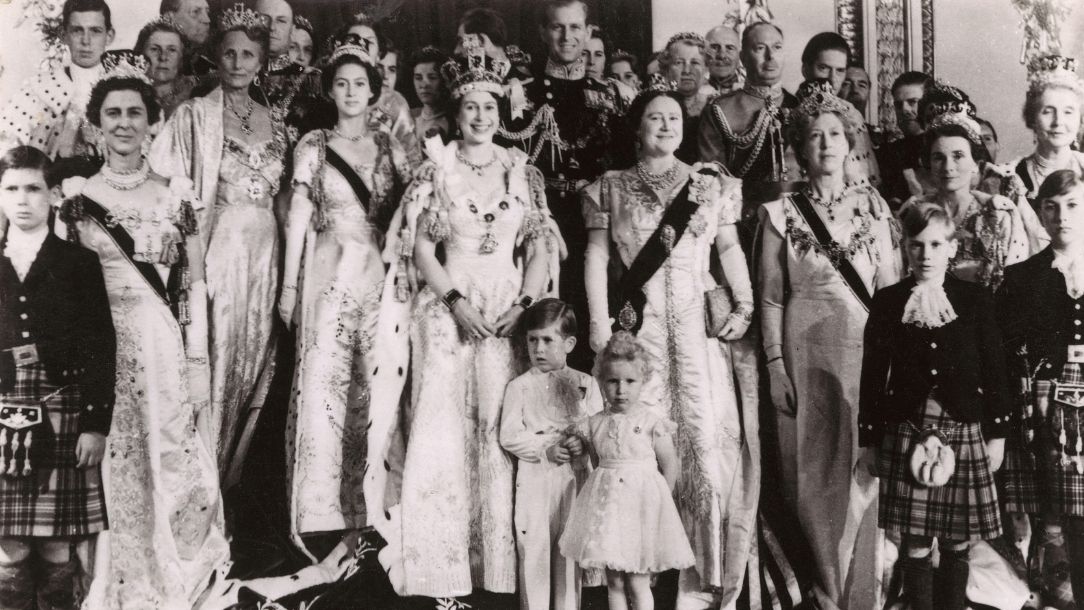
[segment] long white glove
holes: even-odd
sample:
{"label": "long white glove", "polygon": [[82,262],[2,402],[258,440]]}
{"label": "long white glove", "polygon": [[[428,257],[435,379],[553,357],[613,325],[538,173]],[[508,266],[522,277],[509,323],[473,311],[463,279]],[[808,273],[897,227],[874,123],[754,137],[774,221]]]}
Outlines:
{"label": "long white glove", "polygon": [[589,240],[585,255],[585,279],[590,319],[589,330],[589,339],[590,347],[597,353],[601,351],[608,341],[612,333],[611,329],[612,321],[609,315],[607,271],[609,259],[609,251],[608,246]]}

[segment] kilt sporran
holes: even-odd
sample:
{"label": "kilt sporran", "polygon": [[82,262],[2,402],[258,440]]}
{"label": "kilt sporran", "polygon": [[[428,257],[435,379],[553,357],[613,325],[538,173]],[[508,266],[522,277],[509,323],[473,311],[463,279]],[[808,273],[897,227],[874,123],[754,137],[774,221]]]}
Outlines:
{"label": "kilt sporran", "polygon": [[[82,405],[79,385],[57,386],[48,381],[44,364],[38,363],[16,368],[15,390],[0,397],[0,405],[40,405],[43,399],[48,399],[42,415],[43,422],[35,427],[31,444],[29,476],[0,476],[0,537],[39,537],[82,536],[106,529],[107,523],[104,494],[99,467],[78,468],[75,453],[79,435],[79,416]],[[20,439],[20,448],[16,457],[21,460],[26,446]],[[21,475],[24,464],[17,462],[17,468]],[[11,456],[5,448],[5,460]],[[5,473],[12,466],[9,460]]]}
{"label": "kilt sporran", "polygon": [[53,442],[53,431],[47,416],[48,410],[47,403],[65,390],[66,386],[36,400],[30,399],[16,398],[9,394],[0,394],[0,477],[28,477],[40,471],[49,469],[49,465],[45,463],[45,458],[50,455]]}
{"label": "kilt sporran", "polygon": [[[885,529],[903,534],[933,537],[956,541],[993,539],[1001,534],[1001,523],[996,491],[979,423],[966,423],[953,420],[932,396],[927,401],[918,426],[906,420],[887,430],[878,457],[880,480],[879,526]],[[924,439],[924,432],[937,430],[946,447],[950,447],[955,456],[955,469],[940,487],[920,484],[911,471],[912,448]]]}

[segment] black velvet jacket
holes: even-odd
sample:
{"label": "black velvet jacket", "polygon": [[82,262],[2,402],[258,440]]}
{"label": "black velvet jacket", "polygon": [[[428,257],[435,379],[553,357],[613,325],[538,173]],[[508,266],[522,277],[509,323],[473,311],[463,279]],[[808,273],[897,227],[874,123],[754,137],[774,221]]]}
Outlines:
{"label": "black velvet jacket", "polygon": [[1054,259],[1053,249],[1048,247],[1027,260],[1007,267],[996,297],[997,315],[1005,344],[1005,350],[1014,374],[1022,374],[1025,369],[1037,379],[1057,379],[1067,358],[1069,345],[1084,344],[1084,298],[1073,300],[1067,293],[1066,285],[1063,274],[1051,266]]}
{"label": "black velvet jacket", "polygon": [[83,407],[79,423],[80,432],[109,433],[115,396],[116,340],[108,298],[98,256],[85,248],[62,240],[50,233],[46,238],[26,276],[21,283],[8,257],[0,256],[0,394],[14,390],[16,367],[12,348],[29,344],[36,344],[39,361],[45,365],[48,380],[58,386],[80,383]]}
{"label": "black velvet jacket", "polygon": [[952,418],[961,422],[980,422],[986,439],[1005,437],[1010,424],[1011,403],[1000,331],[995,320],[992,298],[984,287],[947,276],[944,283],[946,294],[958,318],[938,328],[922,328],[902,322],[903,312],[915,283],[913,277],[878,291],[874,296],[865,331],[863,365],[861,376],[859,424],[860,446],[878,446],[885,431],[906,419],[918,425],[926,400],[932,393]]}

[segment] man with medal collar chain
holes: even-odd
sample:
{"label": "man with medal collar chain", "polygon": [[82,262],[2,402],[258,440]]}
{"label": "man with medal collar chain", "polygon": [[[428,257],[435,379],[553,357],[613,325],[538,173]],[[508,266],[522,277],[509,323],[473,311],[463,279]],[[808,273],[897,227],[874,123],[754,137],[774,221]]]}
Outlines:
{"label": "man with medal collar chain", "polygon": [[[613,82],[600,82],[587,78],[583,51],[589,32],[587,6],[580,0],[549,0],[541,6],[539,31],[548,54],[544,64],[536,67],[534,78],[525,85],[528,113],[524,118],[517,117],[522,111],[512,94],[512,118],[508,129],[498,134],[506,141],[525,150],[545,178],[547,201],[568,248],[568,255],[561,265],[560,294],[581,319],[587,319],[586,295],[584,290],[583,261],[587,238],[577,191],[615,165],[615,155],[622,153],[611,146],[612,134],[623,116],[625,105]],[[570,359],[572,366],[589,367],[590,353],[585,332]]]}
{"label": "man with medal collar chain", "polygon": [[700,160],[720,162],[733,176],[743,179],[743,222],[755,220],[756,209],[761,204],[778,198],[785,189],[787,181],[798,177],[788,167],[784,131],[789,109],[797,107],[797,99],[781,87],[783,38],[782,31],[773,23],[761,22],[750,25],[743,33],[740,58],[747,72],[746,84],[740,89],[717,97],[704,111],[708,116],[701,121],[698,140]]}

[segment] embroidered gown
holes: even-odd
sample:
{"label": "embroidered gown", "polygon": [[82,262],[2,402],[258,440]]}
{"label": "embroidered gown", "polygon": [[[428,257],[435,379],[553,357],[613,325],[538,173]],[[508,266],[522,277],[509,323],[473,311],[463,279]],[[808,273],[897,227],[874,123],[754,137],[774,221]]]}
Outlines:
{"label": "embroidered gown", "polygon": [[261,407],[267,393],[274,366],[273,322],[278,291],[278,226],[272,209],[284,167],[285,131],[277,121],[272,139],[253,146],[226,136],[218,176],[217,199],[211,214],[206,260],[206,277],[209,300],[211,380],[211,431],[221,476],[225,478],[229,469],[240,466],[233,463],[237,437],[248,410]]}
{"label": "embroidered gown", "polygon": [[[877,527],[877,481],[871,477],[856,479],[851,473],[858,456],[857,422],[864,328],[869,312],[825,254],[812,244],[816,240],[790,196],[764,205],[761,212],[762,242],[769,233],[783,244],[774,259],[762,250],[760,266],[761,309],[766,344],[781,340],[782,358],[796,395],[796,418],[779,417],[778,429],[784,496],[790,502],[812,550],[823,590],[840,608],[863,609],[879,606],[882,569],[881,537]],[[832,237],[851,253],[847,256],[869,293],[897,282],[903,265],[888,204],[871,188],[849,189],[842,204],[854,208],[853,221],[833,229]]]}
{"label": "embroidered gown", "polygon": [[[516,555],[513,528],[513,477],[511,457],[499,445],[500,414],[505,385],[526,368],[509,338],[466,339],[439,295],[424,287],[413,299],[410,321],[412,391],[410,401],[412,411],[402,475],[401,502],[370,518],[390,545],[380,554],[398,594],[449,597],[467,595],[475,588],[507,594],[516,589]],[[456,161],[458,140],[445,145],[430,140],[428,161],[420,168],[403,201],[400,253],[411,256],[415,231],[424,232],[445,250],[445,269],[453,284],[487,320],[498,320],[520,293],[524,272],[517,264],[516,250],[542,248],[538,255],[554,255],[541,176],[521,151],[497,148],[497,160],[507,169],[507,188],[480,194],[471,186],[472,173],[461,173]],[[383,469],[377,466],[367,471],[380,483],[390,460],[385,433],[400,417],[397,394],[376,402],[374,391],[370,456],[385,460]],[[390,359],[379,368],[401,379],[405,370]],[[382,484],[376,484],[370,502],[382,503]],[[556,261],[549,260],[551,282]],[[387,291],[381,307],[390,306]],[[387,318],[382,310],[381,327]]]}
{"label": "embroidered gown", "polygon": [[664,202],[641,181],[634,169],[609,172],[582,192],[584,222],[588,229],[608,229],[613,253],[626,268],[630,266],[691,174],[693,178],[689,196],[700,204],[670,256],[644,287],[647,302],[643,311],[644,322],[637,336],[653,357],[658,372],[647,381],[641,395],[649,409],[676,422],[675,446],[683,465],[676,489],[677,505],[696,559],[694,569],[701,589],[721,591],[726,598],[739,594],[756,529],[756,503],[759,496],[759,450],[755,356],[738,345],[705,336],[705,291],[718,286],[709,269],[718,228],[738,222],[741,211],[741,182],[721,174],[708,176],[695,173],[699,166],[685,167]]}
{"label": "embroidered gown", "polygon": [[179,219],[178,199],[165,186],[150,181],[158,196],[136,207],[110,207],[109,202],[99,202],[108,212],[105,226],[85,212],[72,217],[79,243],[97,253],[101,262],[117,337],[117,375],[115,412],[102,467],[111,529],[99,535],[94,578],[84,608],[135,608],[190,609],[217,569],[223,577],[229,561],[229,545],[224,533],[222,506],[214,460],[195,429],[195,411],[208,408],[206,403],[194,403],[189,394],[189,370],[181,328],[167,303],[108,230],[123,232],[133,239],[135,261],[155,263],[150,271],[165,279],[171,268],[159,260],[175,261],[175,244],[184,238],[175,226]]}
{"label": "embroidered gown", "polygon": [[300,534],[362,528],[367,524],[362,479],[366,455],[366,429],[369,407],[369,375],[381,363],[372,350],[385,271],[381,254],[387,222],[398,203],[409,169],[398,142],[380,131],[371,140],[374,156],[353,170],[372,196],[362,203],[343,173],[327,162],[329,131],[313,131],[302,138],[295,151],[293,184],[307,186],[316,207],[314,229],[307,232],[300,292],[297,362],[286,439],[292,536],[302,550]]}

